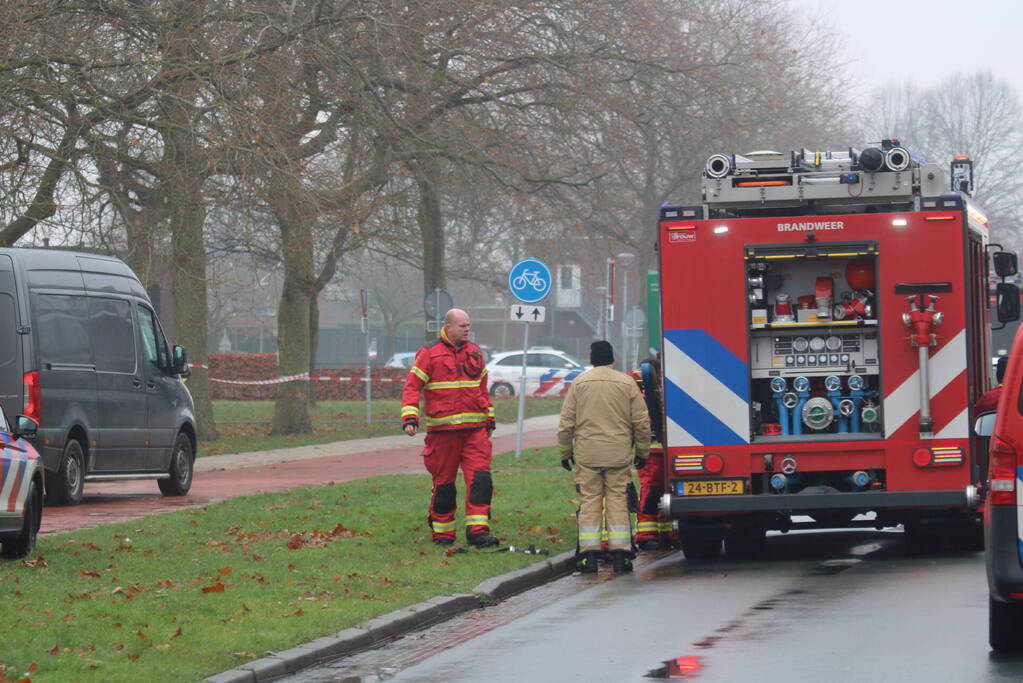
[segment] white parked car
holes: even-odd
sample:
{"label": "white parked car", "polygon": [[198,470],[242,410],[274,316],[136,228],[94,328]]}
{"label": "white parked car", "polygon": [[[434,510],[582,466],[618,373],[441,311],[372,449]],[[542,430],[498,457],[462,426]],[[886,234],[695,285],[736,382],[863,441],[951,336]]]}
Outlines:
{"label": "white parked car", "polygon": [[386,367],[391,367],[409,369],[413,363],[416,355],[414,352],[399,352],[392,355],[385,364]]}
{"label": "white parked car", "polygon": [[[555,397],[566,392],[571,383],[577,376],[591,367],[583,364],[569,354],[551,347],[535,347],[528,350],[526,356],[526,396],[550,396]],[[496,397],[516,396],[522,372],[523,358],[522,351],[507,351],[494,354],[487,365],[490,394]]]}

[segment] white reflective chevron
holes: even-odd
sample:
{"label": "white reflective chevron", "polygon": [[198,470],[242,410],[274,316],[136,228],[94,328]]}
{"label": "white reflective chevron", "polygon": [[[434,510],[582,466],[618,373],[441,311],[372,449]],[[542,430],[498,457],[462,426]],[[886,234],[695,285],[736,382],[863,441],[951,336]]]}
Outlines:
{"label": "white reflective chevron", "polygon": [[668,445],[673,447],[682,446],[692,446],[701,445],[698,441],[674,420],[668,418],[667,423],[667,440]]}
{"label": "white reflective chevron", "polygon": [[[717,378],[671,342],[665,339],[664,367],[666,372],[666,378],[685,392],[747,444],[749,441],[749,404],[737,395]],[[684,429],[669,418],[669,436],[672,432],[672,425],[683,431]],[[672,441],[668,441],[672,445],[683,445]],[[693,440],[692,445],[699,443]]]}
{"label": "white reflective chevron", "polygon": [[959,438],[964,439],[969,438],[968,409],[964,410],[939,431],[933,438],[940,439]]}
{"label": "white reflective chevron", "polygon": [[[929,359],[929,395],[932,399],[966,369],[966,331],[961,329],[958,334]],[[884,399],[884,419],[887,435],[894,433],[920,409],[919,400],[919,368]],[[915,355],[916,349],[912,349]]]}

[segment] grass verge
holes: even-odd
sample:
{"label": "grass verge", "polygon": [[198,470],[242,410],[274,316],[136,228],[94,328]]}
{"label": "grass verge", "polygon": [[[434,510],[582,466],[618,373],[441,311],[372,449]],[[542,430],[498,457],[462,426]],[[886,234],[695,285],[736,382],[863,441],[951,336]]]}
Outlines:
{"label": "grass verge", "polygon": [[[366,409],[364,401],[321,401],[314,406],[311,412],[313,431],[307,434],[282,436],[268,434],[274,411],[274,403],[270,401],[214,401],[214,414],[220,437],[217,441],[199,442],[198,456],[283,448],[399,434],[400,400],[373,400],[372,405],[372,424],[366,424]],[[553,414],[560,412],[561,403],[560,399],[530,399],[525,402],[525,417]],[[517,420],[518,399],[494,399],[496,421],[503,423],[513,423]]]}
{"label": "grass verge", "polygon": [[[533,563],[537,557],[514,553],[471,550],[461,554],[432,545],[425,520],[430,485],[426,475],[389,475],[357,481],[233,499],[222,503],[84,530],[41,537],[37,554],[25,562],[0,564],[0,624],[6,624],[0,643],[0,681],[29,679],[60,681],[177,681],[198,679],[406,606],[440,595],[471,591],[481,581]],[[569,475],[557,466],[556,448],[527,449],[520,461],[509,453],[494,458],[493,528],[506,544],[547,546],[553,555],[575,547],[574,490]],[[460,490],[460,513],[465,491]]]}

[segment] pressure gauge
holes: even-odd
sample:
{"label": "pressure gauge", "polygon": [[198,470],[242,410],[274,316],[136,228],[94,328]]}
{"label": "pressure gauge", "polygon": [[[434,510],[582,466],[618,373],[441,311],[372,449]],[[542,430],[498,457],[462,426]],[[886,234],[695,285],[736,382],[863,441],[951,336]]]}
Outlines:
{"label": "pressure gauge", "polygon": [[850,390],[859,390],[863,389],[864,385],[864,381],[862,377],[858,375],[854,375],[849,377],[847,384]]}
{"label": "pressure gauge", "polygon": [[841,379],[837,376],[833,375],[829,376],[825,379],[825,388],[829,391],[838,391],[841,387]]}
{"label": "pressure gauge", "polygon": [[771,391],[775,393],[781,393],[785,391],[786,387],[786,383],[784,378],[779,377],[775,377],[771,379],[770,384]]}
{"label": "pressure gauge", "polygon": [[793,350],[799,353],[803,353],[809,348],[809,344],[808,340],[804,337],[800,336],[801,337],[795,337],[792,342]]}
{"label": "pressure gauge", "polygon": [[834,335],[832,335],[826,338],[826,348],[830,351],[837,351],[841,348],[842,342],[841,338]]}
{"label": "pressure gauge", "polygon": [[804,392],[809,390],[810,384],[809,379],[803,376],[795,377],[793,384],[794,389],[799,392]]}
{"label": "pressure gauge", "polygon": [[809,342],[809,347],[811,351],[818,352],[825,350],[825,339],[822,337],[812,337]]}

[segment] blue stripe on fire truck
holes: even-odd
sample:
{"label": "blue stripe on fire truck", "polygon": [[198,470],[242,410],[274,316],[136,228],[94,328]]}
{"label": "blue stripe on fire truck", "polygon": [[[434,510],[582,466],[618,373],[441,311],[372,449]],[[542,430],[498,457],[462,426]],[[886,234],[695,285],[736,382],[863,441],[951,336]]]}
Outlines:
{"label": "blue stripe on fire truck", "polygon": [[748,374],[747,365],[703,330],[666,330],[663,363],[665,377],[665,405],[669,446],[706,445],[732,445],[749,443],[749,421]]}

